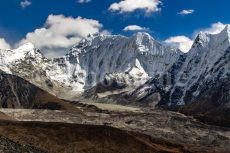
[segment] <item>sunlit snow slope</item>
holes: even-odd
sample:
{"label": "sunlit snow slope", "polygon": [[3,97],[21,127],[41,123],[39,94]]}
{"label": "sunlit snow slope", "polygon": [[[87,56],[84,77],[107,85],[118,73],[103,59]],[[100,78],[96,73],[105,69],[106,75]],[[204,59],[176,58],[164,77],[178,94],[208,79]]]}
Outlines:
{"label": "sunlit snow slope", "polygon": [[64,98],[73,98],[78,96],[86,90],[90,89],[98,84],[104,82],[106,79],[106,86],[110,82],[114,82],[125,85],[125,87],[136,87],[142,84],[147,80],[160,74],[166,72],[179,57],[182,54],[179,50],[164,46],[155,40],[147,33],[138,33],[130,37],[126,37],[118,35],[99,35],[101,34],[92,35],[87,38],[82,40],[79,44],[75,46],[63,57],[51,60],[46,58],[30,43],[24,45],[14,50],[1,50],[0,63],[0,69],[9,73],[18,75],[24,78],[50,92]]}

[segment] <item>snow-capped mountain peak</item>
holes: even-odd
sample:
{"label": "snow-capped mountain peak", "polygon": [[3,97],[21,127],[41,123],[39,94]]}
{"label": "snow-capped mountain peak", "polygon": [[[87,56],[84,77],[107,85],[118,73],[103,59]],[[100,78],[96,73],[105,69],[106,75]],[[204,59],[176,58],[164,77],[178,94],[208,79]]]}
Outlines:
{"label": "snow-capped mountain peak", "polygon": [[202,32],[198,34],[191,49],[188,53],[181,56],[173,65],[167,72],[162,75],[168,77],[169,75],[172,81],[165,85],[163,85],[159,82],[150,81],[141,87],[137,91],[133,91],[135,96],[141,95],[143,96],[138,98],[141,99],[147,95],[152,95],[148,92],[154,93],[158,91],[155,90],[159,90],[159,84],[162,85],[161,92],[161,98],[160,105],[182,105],[188,103],[192,101],[208,89],[226,79],[229,79],[230,73],[229,64],[230,66],[230,40],[229,42],[230,34],[230,27],[228,24],[220,33],[216,34],[210,34]]}
{"label": "snow-capped mountain peak", "polygon": [[155,39],[149,35],[151,34],[149,34],[145,32],[138,32],[132,36],[135,40],[136,38],[136,42],[139,43],[148,41],[152,41]]}
{"label": "snow-capped mountain peak", "polygon": [[0,50],[0,66],[1,64],[0,68],[8,73],[11,73],[10,69],[9,71],[9,66],[13,64],[14,64],[20,60],[24,59],[27,56],[35,56],[36,52],[36,50],[33,44],[31,43],[27,43],[21,46],[16,49],[10,50]]}
{"label": "snow-capped mountain peak", "polygon": [[198,47],[199,46],[203,46],[203,47],[209,42],[209,38],[207,33],[201,32],[199,33],[198,34],[192,46],[192,48]]}
{"label": "snow-capped mountain peak", "polygon": [[35,49],[35,45],[33,43],[29,42],[27,43],[26,43],[20,46],[16,49],[14,50],[17,51],[15,50],[20,51],[30,51]]}
{"label": "snow-capped mountain peak", "polygon": [[7,60],[7,64],[3,64],[3,67],[11,72],[24,78],[39,86],[47,86],[42,89],[51,90],[56,94],[60,92],[68,90],[73,95],[75,95],[93,87],[99,83],[104,81],[106,77],[128,86],[135,87],[146,81],[151,77],[164,72],[177,60],[182,53],[179,51],[163,45],[157,41],[148,34],[142,32],[129,37],[118,35],[110,35],[98,34],[90,35],[86,38],[82,40],[68,52],[65,56],[51,60],[46,59],[34,46],[33,44],[29,43],[23,45],[17,49],[2,52],[2,59]]}
{"label": "snow-capped mountain peak", "polygon": [[226,25],[226,27],[218,34],[216,34],[214,39],[216,40],[214,41],[218,41],[220,42],[223,41],[221,42],[227,41],[229,45],[230,43],[230,25]]}
{"label": "snow-capped mountain peak", "polygon": [[210,47],[208,48],[213,47],[211,48],[215,47],[219,47],[219,45],[226,45],[223,47],[229,46],[230,44],[230,25],[226,25],[224,29],[220,32],[216,34],[211,34],[207,32],[200,32],[197,36],[192,47],[193,48],[200,47],[198,46],[206,47]]}
{"label": "snow-capped mountain peak", "polygon": [[225,33],[229,38],[230,36],[230,24],[227,24],[223,30],[222,33]]}

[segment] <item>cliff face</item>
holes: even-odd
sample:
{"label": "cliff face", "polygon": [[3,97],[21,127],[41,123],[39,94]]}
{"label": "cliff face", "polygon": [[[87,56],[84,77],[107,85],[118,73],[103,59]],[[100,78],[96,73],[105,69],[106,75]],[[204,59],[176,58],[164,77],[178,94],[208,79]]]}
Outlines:
{"label": "cliff face", "polygon": [[1,71],[0,78],[1,78],[0,83],[1,89],[0,87],[1,102],[1,106],[4,108],[31,108],[35,105],[34,101],[38,92],[39,88],[37,88],[31,84],[24,80],[18,77],[11,75],[9,75]]}
{"label": "cliff face", "polygon": [[57,110],[61,109],[72,110],[76,110],[72,107],[66,102],[60,99],[59,99],[45,91],[32,84],[25,80],[19,77],[9,74],[4,73],[6,72],[0,71],[0,87],[1,85],[0,92],[0,106],[3,108],[23,108],[44,109],[53,109]]}
{"label": "cliff face", "polygon": [[196,118],[204,122],[209,124],[213,124],[228,127],[230,127],[230,115],[229,117],[230,111],[230,81],[226,79],[226,80],[218,83],[220,84],[214,86],[210,89],[206,91],[193,102],[185,106],[180,109],[181,112],[187,115],[192,115]]}

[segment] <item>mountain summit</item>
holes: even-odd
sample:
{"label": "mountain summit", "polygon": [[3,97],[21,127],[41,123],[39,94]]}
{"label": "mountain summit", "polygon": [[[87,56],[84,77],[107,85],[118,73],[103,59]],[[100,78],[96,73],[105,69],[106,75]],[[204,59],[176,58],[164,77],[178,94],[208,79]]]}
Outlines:
{"label": "mountain summit", "polygon": [[[229,26],[226,26],[225,29],[218,34],[214,34],[200,33],[195,40],[193,45],[190,51],[186,54],[181,55],[178,61],[176,61],[170,69],[162,76],[165,77],[169,77],[172,81],[167,84],[163,84],[162,87],[164,95],[162,93],[162,99],[160,102],[161,105],[183,105],[192,101],[206,90],[210,88],[214,85],[219,83],[229,77],[230,70],[229,67],[229,55],[230,43]],[[154,81],[149,81],[142,87],[145,88],[149,87],[149,89],[155,88]],[[141,94],[143,97],[150,94],[149,92]],[[155,89],[150,91],[154,94]],[[136,91],[136,92],[140,94],[140,92]],[[141,90],[141,88],[138,89]]]}

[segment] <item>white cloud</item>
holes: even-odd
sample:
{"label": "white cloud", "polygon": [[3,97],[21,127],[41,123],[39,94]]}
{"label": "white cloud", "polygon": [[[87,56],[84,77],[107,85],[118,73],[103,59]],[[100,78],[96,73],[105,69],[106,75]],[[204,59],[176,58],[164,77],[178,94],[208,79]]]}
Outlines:
{"label": "white cloud", "polygon": [[182,51],[184,52],[188,52],[190,49],[192,45],[194,40],[197,36],[198,33],[201,32],[211,34],[217,34],[221,32],[226,26],[228,24],[224,24],[220,22],[216,22],[218,23],[214,23],[208,28],[207,28],[196,30],[195,31],[192,37],[192,39],[188,38],[190,37],[182,36],[176,36],[170,37],[164,41],[167,44],[172,46],[177,47]]}
{"label": "white cloud", "polygon": [[121,13],[130,12],[132,12],[138,10],[143,10],[147,13],[155,12],[160,11],[159,5],[163,3],[159,0],[123,0],[118,3],[114,3],[110,5],[109,10],[112,11],[117,11]]}
{"label": "white cloud", "polygon": [[123,30],[124,31],[143,31],[147,30],[147,28],[136,25],[128,25],[130,26],[126,26]]}
{"label": "white cloud", "polygon": [[31,5],[33,3],[27,0],[25,0],[20,2],[20,6],[23,8],[25,8]]}
{"label": "white cloud", "polygon": [[193,42],[194,41],[189,38],[185,36],[173,36],[175,37],[171,37],[165,40],[164,42],[169,45],[171,46],[178,47],[181,51],[186,52],[188,52],[190,50],[193,43]]}
{"label": "white cloud", "polygon": [[100,32],[101,34],[106,35],[111,35],[111,32],[107,30],[104,30]]}
{"label": "white cloud", "polygon": [[81,3],[87,3],[92,1],[90,0],[79,0],[76,2]]}
{"label": "white cloud", "polygon": [[213,23],[211,26],[211,27],[203,29],[201,29],[202,32],[212,34],[217,34],[221,32],[226,26],[228,24],[224,24],[220,22],[216,22],[218,23]]}
{"label": "white cloud", "polygon": [[19,44],[23,44],[27,42],[31,42],[32,43],[38,48],[43,50],[47,50],[55,52],[57,50],[59,50],[69,48],[76,44],[83,38],[87,37],[88,34],[98,33],[103,26],[103,25],[99,23],[100,22],[96,20],[83,18],[79,17],[75,18],[71,17],[66,17],[62,15],[49,15],[44,26],[40,28],[37,29],[33,32],[28,33],[26,36]]}
{"label": "white cloud", "polygon": [[0,38],[0,49],[11,49],[10,45],[6,42],[4,38]]}
{"label": "white cloud", "polygon": [[191,9],[187,10],[183,10],[177,13],[181,15],[186,15],[191,14],[195,12],[195,10]]}

